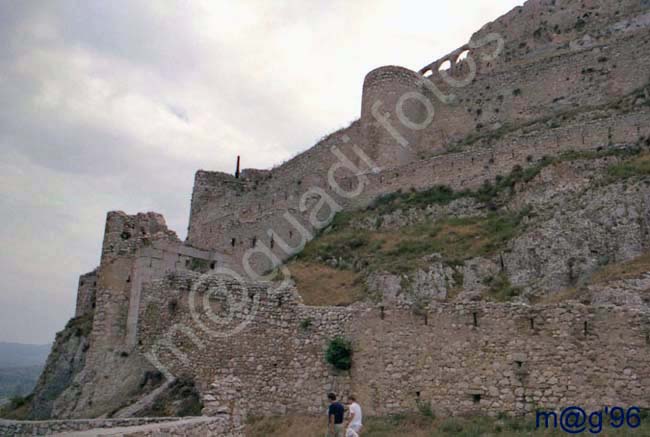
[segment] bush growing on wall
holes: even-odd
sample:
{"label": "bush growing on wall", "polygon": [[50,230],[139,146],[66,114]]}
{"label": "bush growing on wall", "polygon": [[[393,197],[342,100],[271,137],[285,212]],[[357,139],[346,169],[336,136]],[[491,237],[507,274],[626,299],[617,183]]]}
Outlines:
{"label": "bush growing on wall", "polygon": [[338,370],[348,370],[351,368],[352,354],[352,349],[351,342],[340,336],[338,336],[330,341],[326,354],[326,361]]}

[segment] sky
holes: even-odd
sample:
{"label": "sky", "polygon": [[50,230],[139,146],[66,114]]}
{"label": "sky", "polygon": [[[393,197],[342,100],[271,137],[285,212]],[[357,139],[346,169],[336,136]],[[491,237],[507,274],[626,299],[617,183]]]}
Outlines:
{"label": "sky", "polygon": [[3,222],[0,233],[0,342],[49,343],[74,313],[78,276],[98,266],[106,212],[117,209],[130,213],[152,211],[161,212],[182,240],[186,235],[193,178],[197,169],[233,172],[237,154],[242,156],[243,168],[270,168],[311,147],[320,138],[359,117],[362,81],[367,72],[382,65],[399,65],[416,70],[467,42],[473,32],[518,5],[524,0],[428,0],[424,1],[388,0],[329,1],[281,0],[202,1],[84,0],[17,1],[0,0],[0,216]]}

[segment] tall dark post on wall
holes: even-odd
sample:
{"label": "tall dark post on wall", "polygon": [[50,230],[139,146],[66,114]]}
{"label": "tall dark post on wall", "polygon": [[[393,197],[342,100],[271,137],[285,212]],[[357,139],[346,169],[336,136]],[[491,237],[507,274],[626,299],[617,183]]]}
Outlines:
{"label": "tall dark post on wall", "polygon": [[237,161],[235,174],[235,178],[239,178],[240,174],[240,157],[238,154],[237,159]]}

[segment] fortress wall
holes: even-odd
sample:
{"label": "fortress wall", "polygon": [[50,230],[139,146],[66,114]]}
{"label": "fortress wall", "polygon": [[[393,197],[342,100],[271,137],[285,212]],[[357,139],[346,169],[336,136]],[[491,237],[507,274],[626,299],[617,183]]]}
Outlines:
{"label": "fortress wall", "polygon": [[[610,38],[614,34],[618,34],[636,30],[636,25],[628,26],[628,21],[634,21],[635,17],[648,12],[650,5],[647,1],[627,0],[612,2],[608,0],[592,0],[588,2],[573,0],[566,1],[554,0],[529,0],[522,6],[513,8],[510,12],[485,25],[471,37],[471,41],[480,41],[491,34],[507,35],[504,46],[504,56],[485,62],[483,66],[492,72],[510,68],[513,62],[526,62],[554,52],[559,48],[573,42],[576,47]],[[480,59],[481,55],[493,53],[494,49],[492,43],[475,48],[464,46],[453,51],[422,68],[421,73],[430,70],[437,71],[439,66],[446,60],[455,61],[462,51],[469,48],[475,59]]]}
{"label": "fortress wall", "polygon": [[[239,180],[228,174],[200,171],[196,176],[187,242],[194,247],[226,253],[239,265],[246,251],[260,242],[281,261],[287,258],[287,252],[274,243],[280,239],[296,249],[302,240],[296,227],[287,222],[285,215],[294,216],[313,235],[314,230],[306,213],[300,211],[300,198],[309,188],[319,187],[331,192],[327,183],[327,171],[338,160],[328,148],[335,144],[366,173],[369,169],[353,151],[350,145],[357,144],[385,172],[373,178],[373,187],[364,194],[373,195],[412,187],[426,188],[436,183],[449,184],[457,188],[474,187],[498,174],[508,173],[514,164],[525,165],[529,156],[535,158],[561,150],[606,146],[611,143],[635,142],[647,125],[645,121],[638,126],[615,125],[614,121],[589,124],[588,129],[553,115],[575,111],[588,111],[590,107],[603,107],[648,83],[649,77],[637,71],[650,68],[650,15],[647,22],[594,36],[589,44],[568,46],[578,33],[564,31],[539,45],[553,50],[530,49],[530,53],[513,58],[507,63],[492,69],[479,57],[489,46],[469,50],[478,62],[477,75],[467,87],[453,88],[442,81],[437,71],[428,79],[445,95],[452,93],[457,97],[452,104],[432,95],[431,86],[419,82],[419,74],[400,67],[384,67],[371,71],[365,79],[360,121],[327,137],[310,149],[272,171],[245,170]],[[436,114],[430,126],[422,130],[407,129],[398,120],[397,102],[404,93],[420,93],[432,102]],[[478,143],[494,148],[488,151],[472,149],[476,156],[454,155],[434,159],[430,164],[441,168],[427,168],[426,158],[443,152],[469,138],[480,134],[486,138]],[[525,124],[538,119],[553,121],[544,128],[538,126],[535,139],[523,130],[524,140],[510,138],[511,143],[501,146],[498,129]],[[544,2],[530,1],[521,14],[531,13],[539,23],[558,13],[563,16],[557,20],[576,20],[575,6],[567,5],[565,11],[545,12]],[[414,98],[408,98],[401,107],[409,120],[417,122],[427,115],[426,106]],[[637,13],[642,9],[626,1],[617,17],[602,17],[593,22],[595,30],[606,20],[624,22],[630,18],[624,14]],[[503,23],[503,36],[507,35],[506,47],[523,38],[536,38],[528,27],[509,31]],[[403,148],[375,116],[388,113],[390,124],[409,145]],[[273,266],[266,256],[258,256],[250,262],[259,274]],[[467,60],[453,66],[452,75],[457,81],[468,75]],[[336,197],[337,203],[343,207],[369,201],[358,198],[352,202]],[[597,1],[592,6],[613,15],[610,6]],[[520,13],[515,10],[502,22],[507,23]],[[374,116],[372,109],[378,102],[382,103]],[[477,35],[486,36],[489,26]],[[343,172],[337,172],[337,179],[345,176]],[[462,53],[460,49],[454,52],[455,58]],[[347,183],[353,184],[355,178],[349,178]],[[504,52],[501,57],[514,57]],[[616,113],[610,110],[603,117]]]}
{"label": "fortress wall", "polygon": [[552,130],[543,123],[509,133],[494,141],[486,140],[479,141],[465,152],[440,155],[429,159],[417,161],[398,169],[367,175],[369,182],[362,195],[355,200],[357,206],[363,206],[379,195],[396,191],[400,189],[425,189],[438,184],[447,185],[456,190],[479,188],[485,181],[494,182],[495,176],[508,174],[515,165],[528,166],[545,156],[554,156],[565,151],[595,150],[613,145],[628,145],[637,144],[642,138],[650,138],[650,109],[640,109],[640,111],[589,119],[585,115]]}
{"label": "fortress wall", "polygon": [[94,344],[120,344],[126,334],[126,327],[132,284],[134,277],[134,267],[139,249],[151,244],[152,240],[158,238],[166,238],[172,241],[178,241],[175,234],[167,229],[164,219],[160,214],[152,213],[142,213],[130,216],[122,212],[108,212],[107,217],[100,265],[98,273],[96,297],[96,309],[91,337]]}
{"label": "fortress wall", "polygon": [[135,346],[135,335],[137,326],[141,288],[143,284],[159,278],[172,271],[193,270],[206,271],[228,266],[232,262],[226,255],[199,250],[182,244],[174,232],[169,230],[162,215],[155,213],[141,213],[134,215],[128,215],[122,212],[108,212],[101,261],[96,276],[96,310],[92,330],[93,344],[121,345],[127,349]]}
{"label": "fortress wall", "polygon": [[75,317],[80,317],[93,311],[95,307],[96,303],[97,269],[93,270],[93,271],[80,276],[78,285],[77,298],[75,313]]}
{"label": "fortress wall", "polygon": [[[419,74],[406,68],[395,66],[387,66],[375,69],[366,75],[363,86],[361,117],[363,144],[367,146],[368,154],[378,165],[391,167],[404,165],[416,158],[414,147],[419,144],[421,130],[419,126],[427,126],[434,115],[432,96],[424,87],[423,77]],[[395,135],[399,136],[401,147],[397,147]],[[385,125],[390,125],[394,132],[390,132]]]}
{"label": "fortress wall", "polygon": [[[305,307],[291,289],[276,291],[261,284],[240,286],[226,281],[226,291],[213,293],[208,304],[214,318],[205,318],[205,307],[196,306],[193,320],[188,301],[189,289],[196,289],[195,302],[203,302],[198,276],[176,275],[150,285],[139,333],[144,353],[163,337],[171,342],[157,351],[162,363],[176,374],[190,374],[198,380],[206,405],[205,413],[227,412],[235,415],[322,414],[326,405],[325,394],[331,390],[343,395],[356,392],[367,414],[389,414],[416,410],[416,401],[429,402],[439,414],[494,413],[522,414],[535,408],[554,409],[573,404],[595,410],[607,405],[650,407],[649,329],[649,321],[637,311],[612,307],[589,307],[576,303],[536,306],[479,302],[456,304],[436,304],[419,316],[409,310],[386,303],[384,308],[359,304],[349,307]],[[352,340],[354,352],[352,372],[336,372],[323,360],[329,339],[340,333]],[[232,297],[237,305],[227,306],[226,292]],[[170,344],[178,349],[172,354]]]}
{"label": "fortress wall", "polygon": [[[450,153],[413,161],[399,168],[387,169],[376,174],[367,171],[364,176],[368,182],[360,196],[348,199],[336,194],[327,185],[327,169],[323,169],[320,177],[313,175],[310,180],[315,185],[293,184],[293,190],[286,200],[281,196],[273,208],[264,209],[272,195],[261,187],[256,190],[233,192],[224,198],[225,204],[216,200],[202,207],[206,213],[224,214],[228,210],[227,216],[214,221],[208,226],[194,225],[192,241],[203,241],[205,246],[220,243],[220,250],[232,258],[232,266],[238,271],[247,250],[251,250],[255,238],[256,250],[247,261],[258,274],[272,268],[268,254],[261,253],[268,250],[281,261],[299,250],[303,237],[300,225],[309,233],[309,240],[316,232],[308,216],[316,211],[321,220],[330,214],[329,204],[318,205],[322,198],[315,193],[305,205],[306,209],[303,213],[299,207],[299,199],[313,186],[323,188],[339,206],[345,208],[365,205],[378,195],[411,188],[425,189],[437,184],[448,185],[457,190],[478,188],[484,181],[493,181],[496,176],[508,174],[515,165],[528,166],[544,156],[552,156],[563,151],[578,150],[593,150],[619,144],[635,144],[642,138],[650,138],[650,111],[640,106],[635,112],[621,113],[616,109],[600,110],[571,116],[550,128],[549,123],[539,123],[495,137],[480,140],[461,153]],[[336,174],[339,185],[347,191],[353,191],[360,179],[341,170]],[[358,157],[354,151],[346,151],[345,155],[351,158]],[[285,242],[290,248],[286,252],[280,242]],[[287,215],[294,218],[299,226],[287,219]],[[229,244],[235,238],[235,247]],[[239,185],[245,185],[247,181],[240,181]]]}
{"label": "fortress wall", "polygon": [[[292,247],[298,247],[301,239],[300,231],[289,224],[284,215],[288,212],[309,227],[300,210],[300,198],[308,190],[315,187],[328,188],[328,171],[338,159],[331,149],[332,145],[359,167],[367,167],[360,156],[352,150],[360,138],[358,123],[354,123],[349,127],[328,136],[313,148],[260,178],[249,179],[245,177],[250,170],[246,170],[240,179],[222,173],[199,171],[196,175],[187,243],[195,247],[219,251],[240,262],[245,252],[255,244],[264,245],[271,252],[283,259],[287,256],[276,242],[281,241]],[[334,175],[337,180],[342,180],[352,172],[341,168]],[[266,269],[258,261],[252,260],[260,272]],[[269,232],[275,237],[272,244]]]}
{"label": "fortress wall", "polygon": [[[439,151],[471,134],[485,134],[504,125],[514,126],[565,111],[579,109],[584,110],[591,106],[602,105],[649,84],[650,75],[638,73],[650,69],[650,38],[647,28],[637,32],[609,42],[605,45],[574,51],[567,48],[534,62],[516,64],[505,70],[489,74],[480,66],[472,85],[460,88],[454,88],[446,85],[435,72],[429,79],[444,95],[454,94],[457,98],[450,104],[434,99],[435,117],[429,128],[420,133],[420,141],[415,148],[420,152]],[[635,46],[634,52],[628,49]]]}

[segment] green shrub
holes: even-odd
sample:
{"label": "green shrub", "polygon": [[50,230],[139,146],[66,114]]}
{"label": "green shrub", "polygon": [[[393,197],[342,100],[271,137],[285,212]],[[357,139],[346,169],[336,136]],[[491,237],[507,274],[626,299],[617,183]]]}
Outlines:
{"label": "green shrub", "polygon": [[484,283],[489,286],[489,294],[494,300],[502,302],[509,301],[521,293],[521,288],[512,286],[508,277],[505,273],[501,273],[495,277],[490,277],[485,280]]}
{"label": "green shrub", "polygon": [[10,398],[10,408],[15,409],[21,408],[21,407],[25,406],[28,402],[27,398],[19,395],[15,395]]}
{"label": "green shrub", "polygon": [[302,328],[300,329],[307,330],[311,328],[313,324],[313,320],[309,317],[304,319],[300,322],[300,326]]}
{"label": "green shrub", "polygon": [[326,361],[338,370],[348,370],[351,368],[352,360],[352,347],[350,341],[340,336],[337,336],[331,340],[326,352]]}
{"label": "green shrub", "polygon": [[426,402],[421,400],[417,400],[417,407],[420,414],[426,417],[433,419],[435,419],[435,415],[432,409],[431,402]]}
{"label": "green shrub", "polygon": [[645,155],[637,158],[612,165],[607,169],[609,176],[614,179],[624,179],[636,176],[645,176],[650,175],[650,156]]}

